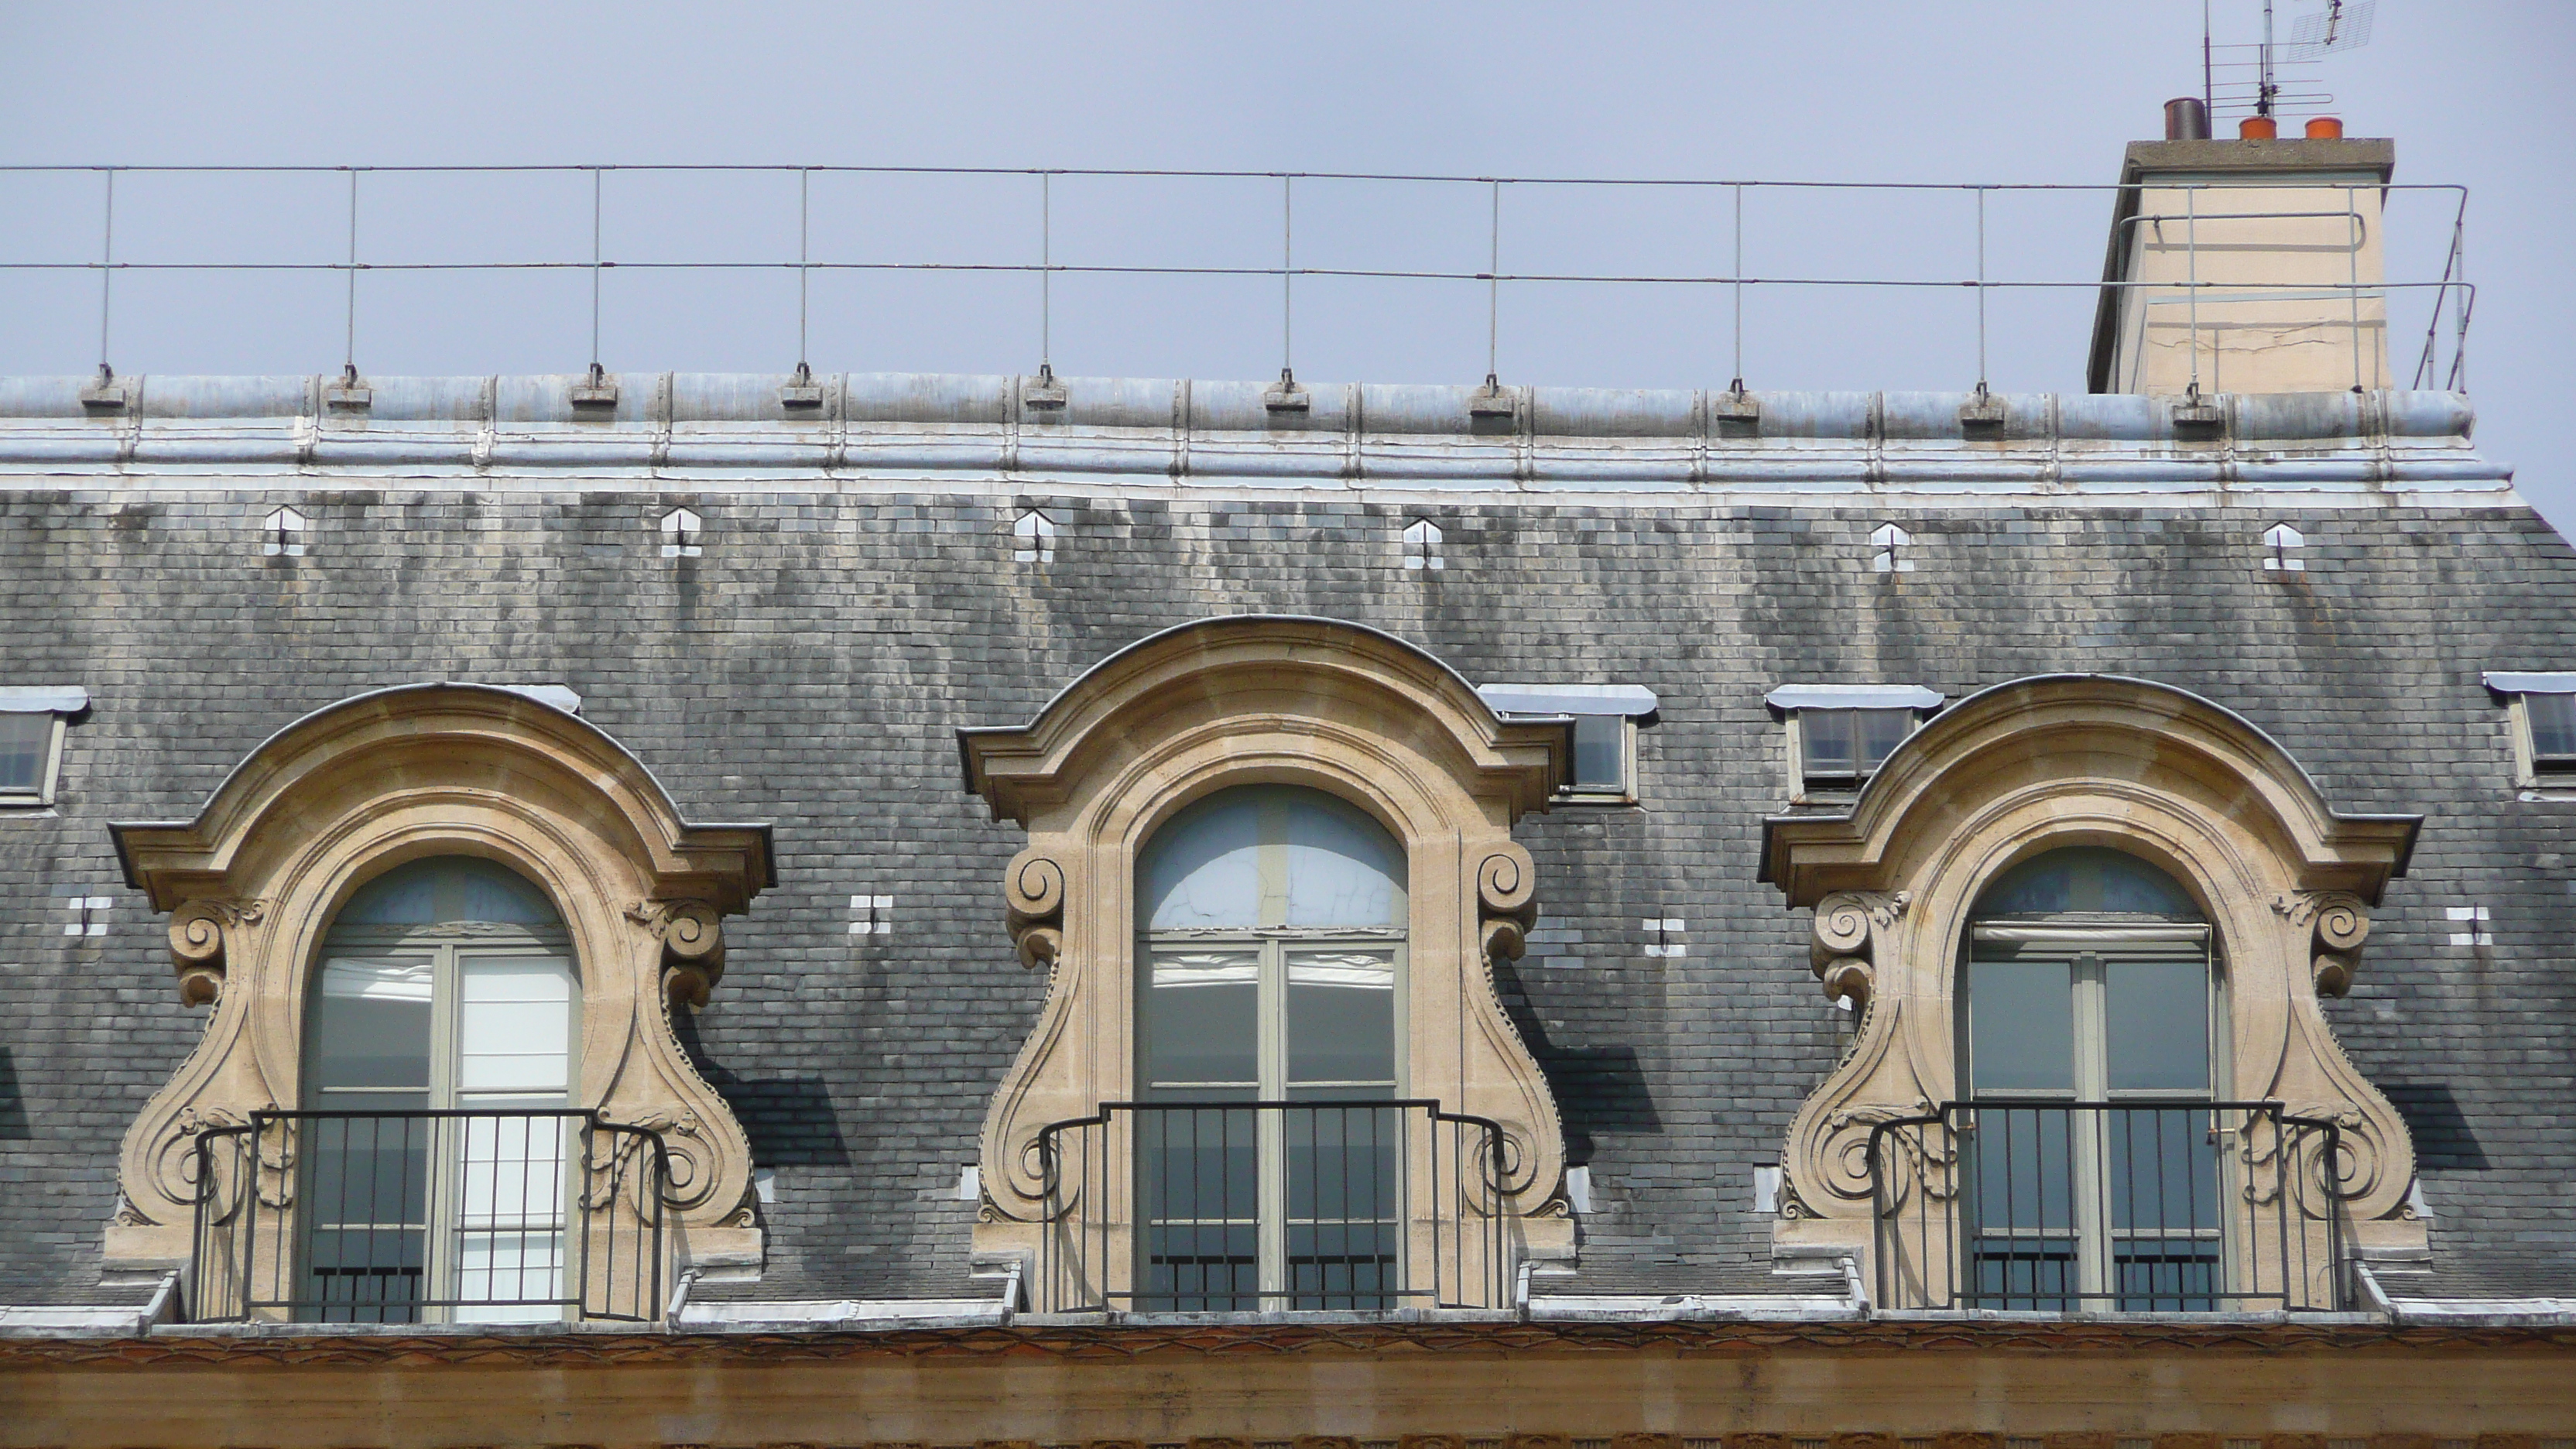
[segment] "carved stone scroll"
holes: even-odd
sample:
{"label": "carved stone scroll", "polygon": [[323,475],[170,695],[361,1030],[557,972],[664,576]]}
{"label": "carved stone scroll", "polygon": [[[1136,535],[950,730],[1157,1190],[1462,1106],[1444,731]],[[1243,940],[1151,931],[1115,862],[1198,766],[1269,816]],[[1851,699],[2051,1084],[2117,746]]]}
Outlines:
{"label": "carved stone scroll", "polygon": [[266,902],[259,900],[202,899],[188,902],[172,913],[168,936],[183,1005],[209,1005],[218,999],[224,984],[228,962],[226,937],[260,921],[266,910]]}
{"label": "carved stone scroll", "polygon": [[1880,937],[1904,915],[1911,898],[1908,892],[1845,891],[1831,894],[1817,904],[1813,925],[1809,961],[1829,1000],[1849,1000],[1855,1012],[1866,1006],[1876,982],[1874,967]]}
{"label": "carved stone scroll", "polygon": [[1517,961],[1525,951],[1527,930],[1536,919],[1535,866],[1527,851],[1515,842],[1503,841],[1490,848],[1477,869],[1477,888],[1482,920],[1482,940],[1487,957]]}
{"label": "carved stone scroll", "polygon": [[1055,963],[1061,953],[1063,936],[1061,925],[1065,891],[1064,871],[1057,862],[1037,852],[1024,850],[1011,863],[1005,875],[1006,920],[1022,965],[1032,970]]}
{"label": "carved stone scroll", "polygon": [[2311,979],[2319,996],[2342,997],[2348,992],[2371,927],[2367,903],[2350,892],[2302,890],[2282,893],[2273,899],[2273,909],[2294,925],[2311,926]]}
{"label": "carved stone scroll", "polygon": [[663,986],[671,1002],[701,1008],[709,1002],[712,986],[723,974],[724,951],[720,917],[713,904],[697,900],[649,900],[632,903],[624,914],[663,943]]}

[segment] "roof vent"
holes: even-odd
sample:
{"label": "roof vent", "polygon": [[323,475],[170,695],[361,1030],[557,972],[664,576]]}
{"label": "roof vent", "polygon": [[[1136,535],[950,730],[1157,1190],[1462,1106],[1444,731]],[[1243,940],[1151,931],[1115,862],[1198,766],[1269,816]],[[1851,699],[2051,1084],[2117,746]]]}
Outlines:
{"label": "roof vent", "polygon": [[1013,525],[1014,561],[1025,563],[1051,563],[1055,556],[1056,525],[1044,511],[1031,509],[1022,513]]}
{"label": "roof vent", "polygon": [[659,522],[662,539],[661,556],[665,558],[700,557],[703,553],[703,523],[701,517],[688,507],[671,509]]}
{"label": "roof vent", "polygon": [[293,507],[279,507],[268,514],[263,523],[263,555],[270,557],[299,557],[305,555],[308,519]]}
{"label": "roof vent", "polygon": [[2261,536],[2266,551],[2261,567],[2265,572],[2284,573],[2305,572],[2306,564],[2300,553],[2305,543],[2304,536],[2287,522],[2274,525]]}
{"label": "roof vent", "polygon": [[1441,529],[1428,519],[1416,519],[1403,530],[1402,541],[1404,551],[1403,566],[1406,570],[1445,570]]}
{"label": "roof vent", "polygon": [[1907,555],[1913,541],[1911,534],[1896,524],[1888,523],[1880,526],[1869,535],[1868,543],[1873,550],[1871,566],[1874,573],[1892,574],[1916,571],[1915,561]]}

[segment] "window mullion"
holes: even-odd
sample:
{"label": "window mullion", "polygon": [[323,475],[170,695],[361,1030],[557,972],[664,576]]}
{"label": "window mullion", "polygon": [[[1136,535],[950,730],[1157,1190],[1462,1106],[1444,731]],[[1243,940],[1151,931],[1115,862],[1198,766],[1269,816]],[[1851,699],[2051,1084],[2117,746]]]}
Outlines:
{"label": "window mullion", "polygon": [[[2079,1243],[2079,1291],[2090,1296],[2109,1293],[2113,1279],[2110,1228],[2116,1217],[2112,1210],[2106,1147],[2110,1116],[2105,1110],[2077,1110],[2072,1113],[2072,1153],[2069,1165]],[[2075,956],[2072,984],[2075,995],[2076,1097],[2081,1103],[2107,1101],[2107,1036],[2105,967],[2100,955],[2088,952]]]}
{"label": "window mullion", "polygon": [[[1287,1270],[1287,1200],[1286,1123],[1284,1109],[1255,1109],[1258,1158],[1259,1229],[1258,1270],[1264,1309],[1286,1308]],[[1285,944],[1275,936],[1263,940],[1257,997],[1259,1101],[1278,1102],[1285,1098],[1286,1057]]]}
{"label": "window mullion", "polygon": [[[428,1120],[426,1241],[424,1245],[423,1293],[430,1299],[446,1298],[457,1273],[461,1239],[457,1229],[462,1185],[465,1124],[455,1119],[435,1116]],[[434,947],[429,1103],[434,1110],[458,1107],[457,1093],[461,1048],[461,964],[457,945],[445,942]],[[428,1321],[447,1321],[453,1310],[434,1309],[423,1312]]]}

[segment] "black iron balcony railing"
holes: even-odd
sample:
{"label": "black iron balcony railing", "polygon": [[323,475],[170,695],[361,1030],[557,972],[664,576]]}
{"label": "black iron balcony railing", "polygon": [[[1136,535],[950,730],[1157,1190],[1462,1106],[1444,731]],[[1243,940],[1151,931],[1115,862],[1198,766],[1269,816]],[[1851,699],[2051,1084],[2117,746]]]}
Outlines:
{"label": "black iron balcony railing", "polygon": [[669,1171],[664,1144],[655,1131],[603,1121],[594,1110],[496,1109],[393,1112],[257,1111],[246,1124],[208,1129],[196,1140],[197,1200],[188,1312],[195,1322],[280,1321],[350,1323],[648,1321],[662,1315],[666,1274],[663,1192]]}
{"label": "black iron balcony railing", "polygon": [[1491,1120],[1443,1111],[1436,1100],[1108,1103],[1092,1116],[1052,1124],[1038,1138],[1047,1215],[1035,1291],[1040,1305],[1068,1312],[1112,1308],[1140,1312],[1381,1311],[1404,1307],[1503,1307],[1508,1303],[1514,1245],[1502,1130]]}
{"label": "black iron balcony railing", "polygon": [[1874,1124],[1866,1146],[1873,1191],[1876,1302],[1886,1308],[2162,1313],[2339,1310],[2346,1299],[2343,1228],[2337,1178],[2339,1131],[2333,1122],[2291,1115],[2280,1102],[2219,1102],[2174,1098],[2104,1102],[2018,1099],[1950,1102],[1931,1113]]}

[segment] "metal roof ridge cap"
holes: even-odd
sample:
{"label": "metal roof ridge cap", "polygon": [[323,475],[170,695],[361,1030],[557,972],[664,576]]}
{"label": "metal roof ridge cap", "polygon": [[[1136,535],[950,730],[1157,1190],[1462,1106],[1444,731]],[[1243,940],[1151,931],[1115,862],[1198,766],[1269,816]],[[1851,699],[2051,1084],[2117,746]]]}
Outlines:
{"label": "metal roof ridge cap", "polygon": [[[1520,437],[1540,446],[1557,439],[1693,442],[1703,440],[1705,389],[1638,389],[1517,386]],[[996,382],[1017,383],[1007,375],[925,372],[834,375],[842,420],[857,427],[994,425],[987,400],[973,396]],[[1842,442],[1873,450],[1889,442],[1889,397],[1915,401],[1949,394],[1790,390],[1746,393],[1766,403],[1754,441]],[[495,393],[570,384],[576,373],[461,377],[371,377],[379,399],[368,420],[400,430],[487,425]],[[2155,407],[2139,408],[2140,393],[1993,393],[2012,413],[2042,423],[2035,435],[2012,440],[2033,448],[2060,440],[2157,444]],[[1471,436],[1462,409],[1477,390],[1460,384],[1347,384],[1346,426],[1355,436]],[[2359,437],[2471,438],[2476,414],[2466,395],[2441,389],[2390,389],[2366,399]],[[301,386],[293,410],[166,415],[166,406],[249,390],[268,375],[132,375],[122,380],[139,398],[147,388],[163,406],[148,409],[130,400],[126,412],[159,425],[278,422],[307,416]],[[693,391],[736,378],[751,397],[784,373],[629,374],[652,382],[651,396],[633,417],[579,423],[580,435],[668,430],[675,424],[674,384],[685,379]],[[0,430],[15,424],[62,424],[76,416],[43,402],[85,384],[86,378],[0,376],[0,392],[24,411],[0,414]],[[1166,387],[1185,397],[1199,388],[1256,388],[1264,384],[1192,379],[1066,378],[1057,381],[1077,393],[1104,391],[1113,399],[1143,387]],[[850,419],[854,401],[891,404],[908,383],[933,403],[906,420]],[[2212,395],[2239,415],[2280,413],[2288,399],[2312,396],[2350,402],[2344,393]],[[1592,419],[1600,402],[1629,399],[1630,419],[1616,428],[1553,430],[1540,427],[1542,418]],[[443,403],[452,416],[408,416],[387,392],[417,392]],[[1371,419],[1409,393],[1413,401],[1442,403],[1437,419],[1396,406],[1390,415],[1411,426],[1371,427]],[[752,406],[733,418],[693,409],[689,423],[784,425]],[[1193,418],[1186,421],[1193,434],[1262,436],[1265,429],[1216,429]],[[571,421],[531,417],[514,426],[572,432]],[[1959,441],[1917,432],[1900,440],[1918,447]],[[456,406],[475,390],[486,398],[475,419]],[[2331,442],[2330,435],[2303,432],[2277,442]],[[1073,428],[1141,426],[1068,419]],[[1808,430],[1826,421],[1830,435],[1782,429],[1784,421]],[[1073,397],[1073,414],[1090,412],[1093,398]],[[297,380],[314,386],[332,379],[314,374]],[[1445,417],[1451,402],[1461,409],[1456,425]],[[1169,421],[1140,425],[1152,431],[1174,426]],[[2244,433],[2239,442],[2275,441]],[[1365,406],[1373,392],[1382,406]]]}

